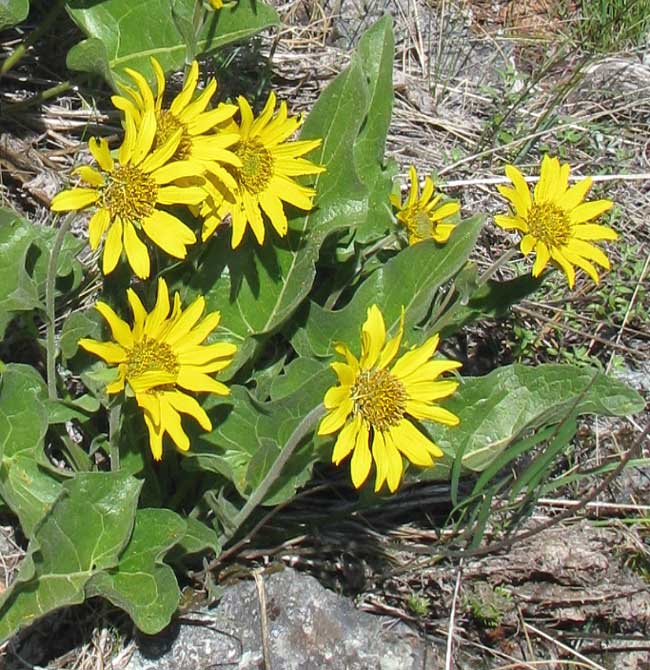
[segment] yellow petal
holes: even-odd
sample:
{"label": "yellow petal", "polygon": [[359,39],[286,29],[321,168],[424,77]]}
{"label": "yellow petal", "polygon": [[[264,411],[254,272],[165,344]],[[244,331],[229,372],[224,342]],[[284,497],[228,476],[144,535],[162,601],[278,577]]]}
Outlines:
{"label": "yellow petal", "polygon": [[506,176],[511,180],[515,190],[518,194],[520,203],[527,212],[532,205],[529,188],[521,172],[514,165],[507,165],[505,169]]}
{"label": "yellow petal", "polygon": [[519,216],[499,215],[494,215],[495,224],[505,230],[514,229],[524,232],[528,232],[528,225],[526,221]]}
{"label": "yellow petal", "polygon": [[386,450],[386,445],[382,431],[375,431],[372,444],[372,456],[375,464],[376,472],[375,486],[374,488],[375,492],[379,492],[385,481],[388,473],[388,456]]}
{"label": "yellow petal", "polygon": [[431,358],[437,349],[439,342],[439,336],[437,333],[422,344],[422,345],[412,350],[407,352],[396,362],[391,371],[393,375],[401,379],[405,378],[414,372]]}
{"label": "yellow petal", "polygon": [[351,478],[355,488],[360,488],[367,478],[371,469],[372,458],[368,443],[369,439],[369,428],[365,421],[362,421],[356,437],[355,445],[350,465],[351,469]]}
{"label": "yellow petal", "polygon": [[345,425],[339,434],[332,455],[332,462],[337,466],[347,457],[354,447],[357,434],[361,426],[361,418],[358,414],[350,422]]}
{"label": "yellow petal", "polygon": [[108,210],[104,208],[99,208],[93,215],[89,223],[88,231],[89,237],[89,243],[92,250],[95,250],[98,246],[102,237],[110,224],[110,214]]}
{"label": "yellow petal", "polygon": [[343,426],[352,410],[354,405],[352,399],[343,402],[335,409],[328,414],[322,419],[318,429],[318,435],[328,435],[337,431]]}
{"label": "yellow petal", "polygon": [[397,354],[403,337],[405,312],[404,307],[402,306],[399,326],[398,331],[395,337],[391,338],[384,348],[380,355],[377,368],[382,369],[389,365]]}
{"label": "yellow petal", "polygon": [[157,388],[176,383],[176,375],[172,373],[161,370],[148,370],[135,376],[128,376],[127,380],[130,386],[136,394],[145,392]]}
{"label": "yellow petal", "polygon": [[54,196],[51,201],[50,206],[51,211],[56,212],[60,212],[78,210],[82,209],[96,202],[99,198],[99,194],[96,189],[88,188],[74,188],[74,189],[62,191]]}
{"label": "yellow petal", "polygon": [[109,149],[107,140],[103,138],[98,139],[92,136],[89,141],[89,149],[94,158],[104,172],[111,172],[114,167],[114,162]]}
{"label": "yellow petal", "polygon": [[161,423],[162,428],[168,433],[179,450],[183,451],[187,451],[190,445],[189,438],[182,428],[181,418],[179,414],[169,402],[166,393],[160,393]]}
{"label": "yellow petal", "polygon": [[95,307],[109,325],[114,340],[126,349],[132,348],[134,343],[132,332],[128,324],[118,316],[110,306],[102,301],[97,301]]}
{"label": "yellow petal", "polygon": [[188,71],[184,85],[180,93],[176,97],[170,106],[170,110],[173,115],[178,116],[189,103],[193,97],[198,81],[199,69],[197,61],[195,59],[191,64],[189,71]]}
{"label": "yellow petal", "polygon": [[150,273],[150,260],[146,245],[138,237],[133,225],[129,222],[124,223],[124,246],[128,262],[134,272],[139,278],[144,279],[148,278]]}
{"label": "yellow petal", "polygon": [[551,256],[555,263],[557,263],[566,276],[569,288],[573,288],[575,281],[575,272],[573,267],[564,256],[560,250],[556,249],[551,249]]}
{"label": "yellow petal", "polygon": [[389,432],[385,437],[384,441],[385,445],[386,467],[386,477],[389,489],[391,493],[395,492],[399,486],[403,472],[403,465],[402,458]]}
{"label": "yellow petal", "polygon": [[412,463],[421,467],[430,467],[433,463],[432,458],[441,458],[443,454],[442,450],[436,445],[425,435],[419,430],[408,420],[403,420],[391,430],[391,436],[396,447]]}
{"label": "yellow petal", "polygon": [[344,385],[346,386],[337,386],[329,388],[324,397],[323,402],[326,409],[331,410],[346,402],[350,397],[350,386]]}
{"label": "yellow petal", "polygon": [[[191,365],[200,368],[205,372],[209,369],[213,372],[212,368],[223,369],[230,363],[237,350],[237,346],[228,342],[218,342],[205,346],[197,346],[190,348],[185,347],[182,352],[175,347],[179,364],[184,365]],[[183,344],[186,344],[186,338],[183,338]]]}
{"label": "yellow petal", "polygon": [[204,430],[208,431],[212,430],[212,424],[206,412],[194,398],[178,391],[172,392],[163,392],[164,397],[178,412],[189,415],[196,419],[199,424]]}
{"label": "yellow petal", "polygon": [[161,210],[154,210],[152,214],[142,221],[142,228],[146,235],[157,245],[167,253],[177,258],[185,258],[187,253],[186,246],[195,242],[196,238],[193,232],[183,223],[173,215]]}
{"label": "yellow petal", "polygon": [[550,260],[550,253],[546,244],[539,240],[536,245],[536,257],[533,266],[532,273],[533,277],[538,277],[542,272]]}
{"label": "yellow petal", "polygon": [[76,168],[72,172],[75,176],[79,176],[84,182],[94,187],[102,187],[104,184],[104,179],[103,175],[92,167],[84,165]]}
{"label": "yellow petal", "polygon": [[178,204],[191,205],[202,203],[206,196],[205,190],[201,187],[197,186],[185,187],[181,187],[173,185],[169,185],[160,188],[157,197],[157,203],[164,205],[174,205]]}
{"label": "yellow petal", "polygon": [[591,187],[592,183],[592,177],[586,177],[586,178],[576,183],[567,190],[556,202],[557,206],[566,211],[570,211],[576,208],[583,201]]}
{"label": "yellow petal", "polygon": [[118,344],[111,342],[101,342],[86,338],[79,339],[79,344],[83,349],[100,357],[108,363],[121,363],[127,360],[127,354],[123,347]]}
{"label": "yellow petal", "polygon": [[106,237],[104,245],[102,270],[105,275],[110,274],[115,268],[122,252],[122,226],[121,221],[117,218],[109,228]]}
{"label": "yellow petal", "polygon": [[572,224],[581,224],[596,218],[608,210],[613,206],[613,202],[609,200],[604,199],[580,204],[569,213],[569,219]]}
{"label": "yellow petal", "polygon": [[159,278],[157,288],[157,298],[153,310],[147,316],[144,327],[144,332],[150,337],[156,337],[159,331],[164,324],[170,312],[170,305],[168,288],[164,278]]}
{"label": "yellow petal", "polygon": [[384,346],[386,333],[384,319],[382,314],[377,305],[372,305],[367,312],[367,318],[362,327],[362,351],[360,361],[361,369],[369,369],[375,366],[379,358],[380,352]]}
{"label": "yellow petal", "polygon": [[144,325],[147,314],[145,308],[137,295],[133,289],[129,288],[127,291],[127,298],[133,314],[134,319],[133,334],[134,340],[140,341],[144,332]]}
{"label": "yellow petal", "polygon": [[614,240],[618,239],[618,233],[608,226],[597,224],[579,224],[572,227],[571,232],[574,238],[581,240]]}
{"label": "yellow petal", "polygon": [[177,380],[177,384],[183,388],[191,391],[213,393],[219,395],[229,395],[230,392],[227,386],[204,373],[197,371],[189,366],[182,366],[178,373]]}
{"label": "yellow petal", "polygon": [[439,406],[415,400],[410,400],[406,402],[406,412],[410,415],[417,419],[424,419],[450,426],[456,426],[460,423],[460,419],[453,413]]}
{"label": "yellow petal", "polygon": [[262,193],[259,197],[259,201],[262,208],[271,221],[271,223],[276,231],[281,237],[287,234],[288,224],[281,200],[273,194],[267,193]]}
{"label": "yellow petal", "polygon": [[189,333],[195,325],[200,319],[205,309],[205,300],[202,295],[194,300],[176,321],[171,329],[167,334],[165,339],[171,346]]}
{"label": "yellow petal", "polygon": [[212,331],[216,329],[220,321],[220,311],[215,311],[206,315],[202,322],[187,335],[182,342],[177,343],[176,350],[179,355],[188,350],[202,343]]}
{"label": "yellow petal", "polygon": [[609,260],[605,253],[597,247],[585,241],[573,239],[565,246],[569,251],[596,263],[605,269],[609,270],[611,267]]}

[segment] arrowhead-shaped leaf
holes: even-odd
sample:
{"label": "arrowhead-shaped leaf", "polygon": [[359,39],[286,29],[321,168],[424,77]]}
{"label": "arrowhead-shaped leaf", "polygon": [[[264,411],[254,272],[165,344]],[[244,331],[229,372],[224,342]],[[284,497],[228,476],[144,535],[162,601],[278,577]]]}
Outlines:
{"label": "arrowhead-shaped leaf", "polygon": [[[142,73],[150,82],[154,82],[149,57],[155,56],[166,72],[181,70],[186,61],[186,40],[183,33],[195,6],[195,0],[139,0],[135,3],[131,0],[68,0],[66,7],[69,14],[88,39],[74,46],[68,53],[67,64],[69,68],[93,73],[102,76],[114,87],[123,79],[125,84],[130,82],[123,72],[127,66]],[[210,13],[197,42],[198,53],[209,52],[223,46],[246,38],[278,22],[278,15],[273,8],[258,0],[254,2],[238,2],[233,7]]]}
{"label": "arrowhead-shaped leaf", "polygon": [[7,364],[0,375],[0,496],[18,517],[23,531],[27,537],[31,537],[36,525],[45,515],[61,492],[61,486],[52,475],[40,466],[44,462],[43,441],[48,425],[48,402],[45,384],[39,373],[32,366],[17,364]]}
{"label": "arrowhead-shaped leaf", "polygon": [[0,600],[0,642],[5,640],[21,628],[47,613],[67,605],[79,603],[84,600],[86,583],[94,573],[116,566],[120,554],[127,543],[132,532],[136,506],[141,483],[124,473],[80,473],[62,485],[62,492],[47,516],[36,529],[27,554],[16,579]]}
{"label": "arrowhead-shaped leaf", "polygon": [[173,570],[161,561],[170,548],[185,536],[186,522],[173,511],[165,509],[142,509],[137,511],[132,535],[116,567],[109,570],[95,573],[86,584],[86,596],[102,595],[128,613],[137,627],[146,634],[155,634],[167,626],[178,605],[180,592]]}

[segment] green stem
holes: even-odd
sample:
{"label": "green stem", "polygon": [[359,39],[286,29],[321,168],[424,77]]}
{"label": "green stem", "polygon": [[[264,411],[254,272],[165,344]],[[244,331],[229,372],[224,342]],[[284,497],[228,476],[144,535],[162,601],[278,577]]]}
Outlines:
{"label": "green stem", "polygon": [[57,0],[43,20],[37,27],[0,65],[0,76],[4,75],[14,67],[23,57],[31,45],[37,42],[40,38],[50,27],[54,23],[64,6],[64,0]]}
{"label": "green stem", "polygon": [[70,81],[65,81],[38,93],[25,100],[12,104],[4,106],[4,113],[9,114],[23,111],[25,109],[38,104],[62,94],[73,87]]}
{"label": "green stem", "polygon": [[109,433],[110,459],[111,471],[115,472],[120,469],[120,462],[119,443],[118,439],[119,433],[121,414],[121,402],[117,401],[109,410]]}
{"label": "green stem", "polygon": [[234,518],[231,528],[224,531],[219,541],[222,546],[232,538],[237,531],[241,527],[258,505],[262,502],[277,479],[289,459],[302,440],[309,432],[317,421],[322,417],[325,411],[323,405],[319,404],[304,417],[291,435],[280,453],[261,483],[247,500],[244,506]]}
{"label": "green stem", "polygon": [[516,247],[512,247],[505,252],[490,265],[483,274],[479,277],[478,282],[479,285],[483,285],[494,275],[496,271],[512,259],[517,254],[518,250]]}
{"label": "green stem", "polygon": [[47,321],[46,340],[47,358],[46,362],[48,397],[52,400],[57,399],[56,366],[57,349],[55,338],[55,288],[58,258],[62,247],[65,235],[68,231],[73,219],[73,215],[69,214],[57,230],[49,260],[46,281],[46,317]]}

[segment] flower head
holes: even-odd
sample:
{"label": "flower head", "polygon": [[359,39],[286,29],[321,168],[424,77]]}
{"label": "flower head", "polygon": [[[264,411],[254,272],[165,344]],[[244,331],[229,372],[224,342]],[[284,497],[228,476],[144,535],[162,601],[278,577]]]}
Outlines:
{"label": "flower head", "polygon": [[516,229],[523,233],[520,245],[522,253],[526,256],[535,250],[536,256],[532,271],[534,277],[539,276],[550,261],[559,266],[566,276],[570,287],[575,286],[575,266],[581,268],[598,284],[599,276],[593,262],[608,270],[610,266],[609,260],[602,250],[589,242],[595,240],[615,240],[618,234],[608,226],[590,223],[613,206],[613,202],[606,199],[584,202],[592,183],[590,176],[568,187],[569,164],[561,165],[557,158],[545,155],[542,161],[541,174],[532,198],[523,176],[519,170],[511,165],[506,166],[506,174],[514,186],[498,186],[500,194],[510,202],[511,214],[494,216],[496,224],[505,229]]}
{"label": "flower head", "polygon": [[424,186],[420,195],[418,178],[415,166],[409,167],[410,189],[406,200],[402,202],[399,195],[395,194],[391,196],[391,203],[397,210],[397,219],[406,229],[410,245],[429,239],[432,239],[439,243],[445,243],[448,239],[456,224],[450,223],[448,219],[460,211],[460,204],[456,201],[441,202],[443,196],[439,194],[434,197],[435,186],[432,180],[428,175],[425,179]]}
{"label": "flower head", "polygon": [[238,187],[230,194],[217,180],[209,178],[208,196],[200,211],[204,221],[202,236],[205,241],[228,214],[232,219],[232,249],[240,244],[246,229],[250,226],[259,244],[263,243],[265,236],[264,213],[280,237],[287,234],[288,224],[284,209],[284,202],[304,210],[311,210],[315,193],[314,189],[296,183],[292,177],[321,173],[325,168],[301,157],[321,145],[321,140],[287,141],[302,123],[301,117],[288,117],[286,102],[282,102],[275,114],[276,97],[272,91],[259,117],[255,118],[247,100],[240,96],[238,101],[241,122],[236,128],[241,140],[232,149],[241,162],[241,167],[231,169]]}
{"label": "flower head", "polygon": [[[52,199],[51,208],[54,213],[95,207],[95,211],[89,223],[89,242],[92,249],[96,249],[105,237],[102,268],[106,275],[114,270],[123,252],[135,274],[142,279],[150,275],[150,260],[147,247],[140,238],[141,232],[167,253],[177,258],[185,258],[187,246],[196,242],[196,234],[175,216],[164,210],[162,206],[181,204],[190,205],[199,203],[205,195],[202,185],[202,166],[195,161],[183,160],[169,162],[176,152],[181,138],[181,132],[177,131],[170,135],[165,142],[152,151],[152,146],[156,131],[156,121],[153,112],[149,111],[143,117],[139,131],[130,115],[126,115],[124,140],[118,152],[117,162],[112,157],[105,139],[90,138],[89,148],[99,167],[81,166],[74,171],[87,186],[78,187],[60,192]],[[174,185],[174,181],[186,177],[185,185]]]}
{"label": "flower head", "polygon": [[144,413],[144,418],[149,434],[150,447],[155,460],[162,459],[162,442],[164,434],[168,434],[179,449],[186,451],[189,447],[189,439],[182,427],[180,414],[187,414],[195,418],[205,431],[212,430],[211,421],[197,400],[183,391],[214,393],[218,395],[229,395],[229,388],[209,375],[220,371],[230,364],[237,346],[223,341],[207,345],[201,344],[219,324],[220,312],[212,312],[201,318],[205,308],[205,298],[199,297],[183,311],[179,295],[175,293],[172,305],[165,279],[159,279],[156,304],[149,314],[132,288],[127,290],[127,296],[133,315],[133,327],[129,326],[106,303],[97,302],[96,307],[110,327],[114,341],[103,342],[85,338],[79,341],[80,346],[111,364],[117,364],[117,379],[106,387],[109,394],[119,393],[127,387],[135,396],[137,403]]}
{"label": "flower head", "polygon": [[236,105],[220,103],[213,109],[206,109],[217,90],[217,82],[213,77],[198,96],[194,99],[199,77],[199,68],[196,60],[191,64],[183,88],[167,108],[163,106],[166,85],[164,72],[158,60],[151,56],[150,61],[155,75],[157,91],[155,97],[152,90],[143,75],[127,67],[126,72],[136,84],[136,88],[122,86],[125,95],[112,97],[113,104],[133,119],[139,128],[147,112],[153,112],[156,120],[156,130],[153,142],[154,149],[165,143],[169,136],[180,130],[181,134],[173,160],[193,160],[201,162],[205,170],[220,180],[226,188],[233,189],[237,186],[230,173],[224,169],[223,164],[241,167],[241,161],[228,149],[240,140],[237,130],[223,132],[219,125],[230,120],[237,110]]}
{"label": "flower head", "polygon": [[394,363],[403,335],[403,316],[398,334],[387,342],[384,319],[378,307],[374,304],[368,311],[361,335],[361,355],[358,360],[345,344],[337,343],[335,349],[346,361],[333,363],[332,368],[338,377],[339,385],[329,389],[323,401],[328,412],[319,425],[318,435],[339,433],[331,459],[337,465],[352,452],[351,475],[354,486],[359,488],[368,477],[373,459],[376,467],[375,491],[379,491],[386,480],[391,493],[397,489],[403,474],[402,455],[415,465],[426,467],[433,465],[433,459],[443,455],[441,450],[413,424],[412,419],[435,421],[452,427],[460,423],[457,416],[433,403],[451,395],[459,385],[455,380],[436,381],[440,374],[459,368],[461,364],[457,361],[440,359],[431,360],[439,343],[439,335],[432,336],[422,345],[406,352]]}

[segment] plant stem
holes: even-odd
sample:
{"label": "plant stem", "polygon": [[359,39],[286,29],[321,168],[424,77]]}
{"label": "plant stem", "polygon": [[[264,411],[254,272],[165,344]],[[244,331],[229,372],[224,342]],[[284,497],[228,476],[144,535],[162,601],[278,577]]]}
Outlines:
{"label": "plant stem", "polygon": [[63,221],[57,231],[48,263],[46,282],[46,317],[47,321],[46,340],[46,347],[47,357],[46,364],[48,397],[52,400],[57,399],[56,366],[57,351],[55,337],[55,288],[58,259],[65,236],[69,229],[74,216],[70,214]]}
{"label": "plant stem", "polygon": [[305,416],[288,439],[282,450],[261,483],[248,499],[243,507],[234,518],[231,528],[225,531],[220,538],[220,543],[223,547],[234,535],[254,510],[264,499],[270,489],[276,481],[287,462],[304,437],[308,434],[316,422],[324,413],[324,406],[320,404]]}
{"label": "plant stem", "polygon": [[4,110],[6,114],[8,114],[20,112],[31,106],[39,104],[47,100],[55,97],[63,93],[72,88],[72,83],[69,81],[65,81],[38,93],[22,101],[5,106]]}
{"label": "plant stem", "polygon": [[111,471],[115,472],[120,469],[120,459],[118,437],[120,425],[121,411],[121,402],[117,401],[109,410],[109,433],[110,459]]}
{"label": "plant stem", "polygon": [[484,284],[494,275],[496,271],[512,259],[518,251],[516,247],[511,247],[492,263],[478,279],[478,284],[480,285]]}
{"label": "plant stem", "polygon": [[43,20],[35,29],[0,65],[0,77],[11,70],[23,57],[31,45],[37,42],[43,34],[47,31],[57,18],[64,5],[64,0],[57,0]]}

